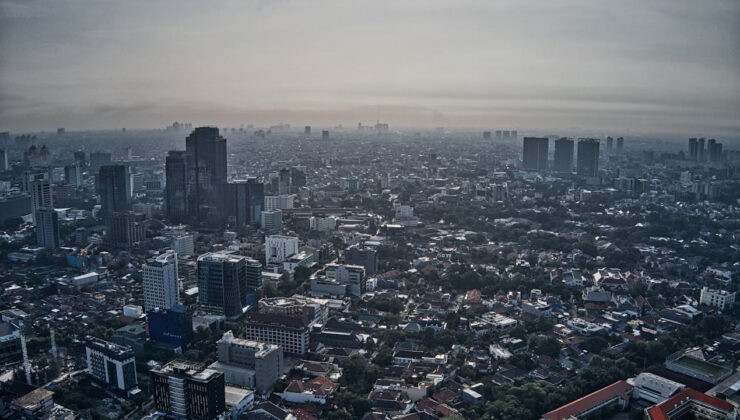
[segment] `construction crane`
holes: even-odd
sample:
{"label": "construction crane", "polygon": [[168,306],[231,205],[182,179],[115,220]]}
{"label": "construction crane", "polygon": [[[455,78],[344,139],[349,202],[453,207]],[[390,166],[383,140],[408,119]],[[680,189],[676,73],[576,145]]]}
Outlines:
{"label": "construction crane", "polygon": [[86,258],[89,250],[93,244],[91,241],[86,247],[81,250],[80,256],[82,260],[82,271],[86,273],[89,269]]}

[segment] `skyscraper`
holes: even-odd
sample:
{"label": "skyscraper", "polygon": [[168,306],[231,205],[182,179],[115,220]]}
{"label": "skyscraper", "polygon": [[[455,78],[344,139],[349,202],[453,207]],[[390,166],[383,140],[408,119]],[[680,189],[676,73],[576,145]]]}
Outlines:
{"label": "skyscraper", "polygon": [[199,283],[199,303],[204,309],[222,313],[228,317],[238,316],[242,314],[247,305],[246,299],[248,290],[247,281],[247,257],[220,253],[208,253],[199,257],[197,261],[197,267]]}
{"label": "skyscraper", "polygon": [[165,202],[166,214],[169,221],[173,223],[182,223],[187,219],[188,209],[188,176],[187,157],[185,151],[169,151],[166,157],[165,164],[166,187],[165,188]]}
{"label": "skyscraper", "polygon": [[255,178],[249,178],[245,180],[236,180],[228,184],[227,199],[227,212],[230,219],[235,226],[259,225],[261,221],[261,214],[264,208],[264,184],[260,182]]}
{"label": "skyscraper", "polygon": [[156,409],[178,419],[197,419],[208,420],[217,418],[226,410],[225,397],[225,383],[224,374],[213,369],[205,369],[201,364],[180,360],[174,360],[162,367],[158,366],[151,369],[153,399]]}
{"label": "skyscraper", "polygon": [[42,207],[36,211],[35,215],[36,221],[36,233],[38,246],[51,250],[59,249],[60,245],[60,240],[58,216],[57,212],[52,207]]}
{"label": "skyscraper", "polygon": [[708,158],[708,162],[713,163],[717,163],[721,161],[723,147],[722,143],[718,143],[715,139],[710,139],[707,144],[707,151],[706,153]]}
{"label": "skyscraper", "polygon": [[522,165],[523,169],[539,171],[545,171],[547,168],[549,138],[523,137],[523,152]]}
{"label": "skyscraper", "polygon": [[29,177],[29,190],[31,194],[31,202],[32,218],[35,224],[38,210],[45,208],[53,208],[52,188],[50,180],[45,175],[39,174],[34,174],[32,175],[26,175]]}
{"label": "skyscraper", "polygon": [[705,138],[700,138],[698,139],[697,152],[697,161],[702,163],[705,159]]}
{"label": "skyscraper", "polygon": [[219,135],[219,130],[215,127],[197,127],[186,139],[186,152],[188,175],[188,194],[189,218],[195,223],[200,223],[212,225],[220,225],[224,216],[224,202],[227,177],[227,162],[226,139]]}
{"label": "skyscraper", "polygon": [[107,165],[100,167],[97,180],[98,184],[97,188],[101,201],[101,214],[104,220],[108,220],[114,212],[122,212],[130,210],[131,188],[131,181],[128,167],[123,165]]}
{"label": "skyscraper", "polygon": [[577,175],[583,177],[598,177],[599,161],[599,140],[590,138],[588,139],[580,139],[578,142],[577,167]]}
{"label": "skyscraper", "polygon": [[278,194],[281,195],[290,194],[291,178],[290,170],[286,168],[282,168],[284,169],[280,169],[279,173]]}
{"label": "skyscraper", "polygon": [[0,171],[5,171],[9,169],[8,156],[8,154],[6,150],[2,149],[0,149]]}
{"label": "skyscraper", "polygon": [[305,126],[304,129],[304,135],[306,136],[310,136],[311,134],[311,126]]}
{"label": "skyscraper", "polygon": [[697,161],[698,159],[698,142],[697,138],[690,138],[688,143],[689,155],[690,160]]}
{"label": "skyscraper", "polygon": [[622,156],[624,151],[624,138],[622,137],[618,137],[616,141],[617,143],[616,147],[617,149],[617,154],[618,156]]}
{"label": "skyscraper", "polygon": [[609,136],[606,139],[607,144],[606,151],[607,155],[610,156],[613,154],[613,144],[614,140],[613,137]]}
{"label": "skyscraper", "polygon": [[143,290],[145,301],[145,309],[147,312],[157,308],[166,309],[168,310],[180,302],[179,295],[178,261],[177,255],[174,251],[168,251],[150,260],[142,266]]}
{"label": "skyscraper", "polygon": [[65,172],[65,180],[66,184],[71,185],[79,188],[82,184],[82,168],[78,162],[74,164],[65,166],[64,170]]}
{"label": "skyscraper", "polygon": [[558,138],[555,142],[554,159],[553,167],[555,171],[560,172],[568,173],[572,172],[574,153],[574,143],[573,139],[565,138]]}
{"label": "skyscraper", "polygon": [[262,264],[258,261],[254,259],[248,258],[246,259],[247,275],[247,288],[249,292],[254,292],[262,287]]}
{"label": "skyscraper", "polygon": [[110,245],[119,248],[129,249],[137,245],[145,239],[144,229],[143,225],[136,220],[135,214],[132,211],[112,212],[108,218],[106,242]]}

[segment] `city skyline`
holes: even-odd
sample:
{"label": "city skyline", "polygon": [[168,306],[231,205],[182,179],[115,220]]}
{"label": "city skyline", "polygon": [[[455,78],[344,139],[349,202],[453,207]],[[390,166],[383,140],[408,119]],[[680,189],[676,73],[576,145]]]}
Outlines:
{"label": "city skyline", "polygon": [[737,136],[740,104],[737,45],[740,8],[734,1],[697,4],[690,2],[595,4],[570,0],[551,5],[508,2],[489,4],[479,2],[378,4],[266,2],[226,3],[216,10],[196,3],[138,2],[88,5],[76,1],[61,3],[0,1],[0,87],[0,126],[8,130],[97,129],[121,127],[159,128],[163,121],[183,120],[225,126],[287,122],[324,126],[381,120],[394,126],[447,127],[529,127],[535,129],[619,129],[642,133],[687,132]]}

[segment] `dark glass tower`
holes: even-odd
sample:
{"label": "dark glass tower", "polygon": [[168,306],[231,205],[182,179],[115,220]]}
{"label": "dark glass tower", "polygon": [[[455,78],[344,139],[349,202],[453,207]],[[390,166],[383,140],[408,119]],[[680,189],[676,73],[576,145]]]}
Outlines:
{"label": "dark glass tower", "polygon": [[198,257],[197,266],[199,285],[199,304],[208,311],[221,312],[228,317],[240,316],[247,305],[247,257],[228,254],[210,253]]}
{"label": "dark glass tower", "polygon": [[188,196],[187,192],[188,184],[188,176],[187,157],[185,151],[169,151],[166,160],[165,168],[166,176],[166,190],[165,199],[166,213],[168,220],[174,223],[182,223],[186,221],[188,212]]}
{"label": "dark glass tower", "polygon": [[237,180],[228,184],[227,195],[228,215],[235,226],[259,225],[261,220],[261,214],[264,208],[264,184],[258,181],[254,178],[250,178],[246,180]]}
{"label": "dark glass tower", "polygon": [[188,176],[188,215],[191,221],[199,224],[218,225],[223,221],[225,214],[224,210],[227,173],[226,139],[220,136],[218,128],[214,127],[198,127],[186,138],[186,152]]}
{"label": "dark glass tower", "polygon": [[523,137],[523,151],[522,166],[524,169],[538,171],[544,171],[547,169],[547,165],[549,142],[549,138]]}
{"label": "dark glass tower", "polygon": [[101,212],[103,219],[107,221],[113,213],[126,211],[130,209],[131,184],[129,171],[128,167],[121,165],[109,165],[100,167],[98,175],[98,192],[101,198]]}
{"label": "dark glass tower", "polygon": [[574,143],[573,139],[563,138],[556,139],[555,144],[553,169],[558,172],[571,173],[573,168],[574,148]]}
{"label": "dark glass tower", "polygon": [[577,172],[578,176],[590,178],[598,176],[599,164],[599,141],[596,139],[580,139],[578,143],[577,168]]}

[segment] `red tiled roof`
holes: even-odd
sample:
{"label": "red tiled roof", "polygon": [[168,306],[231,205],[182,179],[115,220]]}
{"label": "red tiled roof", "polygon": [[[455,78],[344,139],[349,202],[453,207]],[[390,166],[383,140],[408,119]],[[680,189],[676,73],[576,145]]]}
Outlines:
{"label": "red tiled roof", "polygon": [[670,411],[683,404],[694,402],[698,402],[704,405],[710,406],[718,410],[729,413],[733,411],[734,407],[729,403],[723,400],[709,396],[691,388],[687,388],[677,394],[661,403],[654,406],[647,411],[651,420],[673,420],[669,415]]}
{"label": "red tiled roof", "polygon": [[542,417],[547,420],[560,420],[583,413],[589,409],[598,405],[619,395],[626,400],[628,399],[626,394],[634,387],[623,380],[614,383],[576,400],[561,407],[544,414]]}

